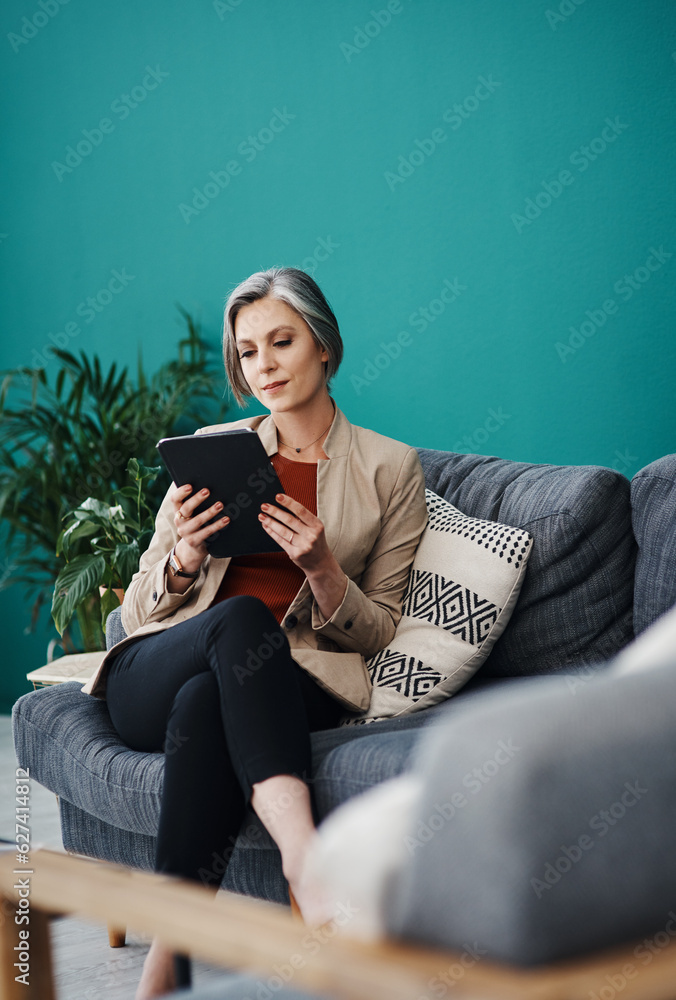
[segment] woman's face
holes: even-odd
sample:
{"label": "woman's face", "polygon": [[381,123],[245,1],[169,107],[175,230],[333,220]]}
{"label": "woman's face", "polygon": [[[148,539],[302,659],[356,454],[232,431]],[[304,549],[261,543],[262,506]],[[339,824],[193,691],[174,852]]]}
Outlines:
{"label": "woman's face", "polygon": [[272,412],[289,412],[306,406],[326,391],[323,363],[329,360],[328,352],[314,341],[309,325],[287,303],[268,296],[243,307],[238,313],[235,323],[235,340],[243,374],[254,396]]}

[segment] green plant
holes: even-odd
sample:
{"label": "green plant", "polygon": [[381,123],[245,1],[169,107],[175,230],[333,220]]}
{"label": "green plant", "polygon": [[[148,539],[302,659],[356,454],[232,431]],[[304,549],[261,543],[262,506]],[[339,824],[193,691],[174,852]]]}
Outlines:
{"label": "green plant", "polygon": [[[157,461],[156,442],[162,436],[192,432],[197,426],[222,420],[225,411],[223,366],[212,362],[209,349],[190,315],[178,305],[189,331],[178,343],[178,357],[160,365],[152,375],[146,375],[139,351],[135,380],[115,363],[104,371],[99,358],[55,349],[48,368],[20,367],[1,373],[0,398],[0,520],[4,527],[5,570],[0,587],[21,583],[33,599],[30,629],[35,628],[42,604],[49,601],[64,558],[55,554],[65,515],[90,497],[109,505],[114,492],[127,485],[126,466],[133,455],[146,467]],[[157,510],[170,480],[163,471],[147,490],[146,502]],[[69,627],[63,635],[64,648],[72,650],[83,643]],[[91,599],[90,620],[100,620],[98,595]],[[81,626],[85,619],[81,607],[78,616]]]}
{"label": "green plant", "polygon": [[57,555],[63,555],[67,562],[56,579],[52,601],[52,618],[61,636],[80,606],[87,606],[88,597],[104,588],[101,598],[101,626],[104,633],[107,616],[120,603],[116,590],[126,590],[138,566],[140,557],[147,548],[154,530],[154,511],[149,507],[145,495],[145,486],[150,484],[162,470],[161,466],[149,468],[133,457],[127,465],[127,471],[135,484],[115,491],[112,506],[91,496],[66,516],[67,523],[57,542]]}

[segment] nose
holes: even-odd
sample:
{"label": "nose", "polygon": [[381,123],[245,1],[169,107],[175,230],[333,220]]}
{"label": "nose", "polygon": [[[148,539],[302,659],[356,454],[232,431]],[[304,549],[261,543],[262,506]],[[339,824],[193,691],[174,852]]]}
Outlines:
{"label": "nose", "polygon": [[267,345],[259,347],[257,364],[259,372],[267,372],[275,368],[274,354],[273,350]]}

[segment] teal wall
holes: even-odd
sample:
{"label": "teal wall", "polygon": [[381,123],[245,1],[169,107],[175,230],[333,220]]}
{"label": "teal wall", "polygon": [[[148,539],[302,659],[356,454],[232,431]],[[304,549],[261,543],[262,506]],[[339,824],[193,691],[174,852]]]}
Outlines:
{"label": "teal wall", "polygon": [[[405,0],[323,3],[312,0],[116,1],[6,0],[0,12],[4,117],[2,160],[2,367],[39,362],[52,342],[132,363],[140,341],[149,367],[172,355],[180,329],[175,301],[199,316],[216,344],[226,293],[249,273],[278,263],[311,269],[338,315],[347,350],[334,395],[352,421],[418,445],[541,462],[611,465],[628,475],[675,447],[674,385],[676,10],[671,0],[474,0]],[[20,592],[0,592],[4,661],[0,697],[4,710],[25,687],[24,672],[43,663],[48,631],[27,639],[21,634],[27,615]],[[101,312],[89,312],[85,301],[106,289],[115,270],[127,277],[101,296]]]}

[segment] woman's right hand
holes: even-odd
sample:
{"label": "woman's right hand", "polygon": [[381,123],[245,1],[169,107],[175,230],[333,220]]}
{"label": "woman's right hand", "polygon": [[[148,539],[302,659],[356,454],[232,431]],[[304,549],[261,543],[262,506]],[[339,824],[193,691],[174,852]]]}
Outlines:
{"label": "woman's right hand", "polygon": [[229,522],[229,516],[220,517],[212,524],[207,524],[222,511],[223,506],[219,501],[201,513],[194,514],[195,509],[209,497],[209,491],[205,489],[193,494],[192,485],[185,485],[176,489],[169,497],[175,509],[174,522],[179,539],[176,548],[176,554],[185,571],[189,573],[198,572],[208,551],[205,543],[208,538],[224,528]]}

